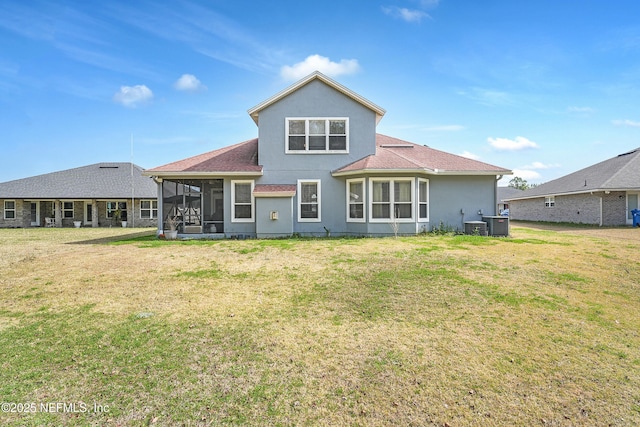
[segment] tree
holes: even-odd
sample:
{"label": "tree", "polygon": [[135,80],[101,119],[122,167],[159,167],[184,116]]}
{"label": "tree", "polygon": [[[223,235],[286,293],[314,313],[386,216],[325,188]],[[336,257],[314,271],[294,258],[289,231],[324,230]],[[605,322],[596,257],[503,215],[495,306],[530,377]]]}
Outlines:
{"label": "tree", "polygon": [[525,190],[532,187],[527,183],[528,182],[524,179],[516,176],[509,181],[508,187],[517,188],[515,189]]}

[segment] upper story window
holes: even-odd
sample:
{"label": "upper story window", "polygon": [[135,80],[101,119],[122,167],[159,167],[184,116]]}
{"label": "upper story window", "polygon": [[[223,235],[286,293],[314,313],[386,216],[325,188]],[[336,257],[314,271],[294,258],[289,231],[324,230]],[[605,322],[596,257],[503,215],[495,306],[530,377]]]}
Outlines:
{"label": "upper story window", "polygon": [[286,153],[348,153],[348,118],[286,118]]}

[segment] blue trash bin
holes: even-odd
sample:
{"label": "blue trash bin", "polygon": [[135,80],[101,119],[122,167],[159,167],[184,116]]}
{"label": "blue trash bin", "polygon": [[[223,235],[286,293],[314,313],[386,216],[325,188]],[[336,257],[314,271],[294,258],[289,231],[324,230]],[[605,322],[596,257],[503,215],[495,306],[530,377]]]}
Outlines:
{"label": "blue trash bin", "polygon": [[633,227],[640,226],[640,209],[632,209],[631,212],[633,220]]}

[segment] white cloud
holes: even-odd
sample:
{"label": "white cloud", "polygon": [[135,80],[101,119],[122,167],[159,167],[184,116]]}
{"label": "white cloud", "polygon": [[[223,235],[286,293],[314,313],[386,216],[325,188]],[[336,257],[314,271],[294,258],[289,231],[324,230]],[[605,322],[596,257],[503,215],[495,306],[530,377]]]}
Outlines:
{"label": "white cloud", "polygon": [[357,60],[353,59],[346,60],[342,59],[339,63],[333,62],[328,58],[315,54],[307,57],[304,61],[297,63],[292,66],[283,66],[280,73],[283,78],[287,80],[297,80],[306,76],[317,70],[329,76],[334,77],[346,74],[353,74],[361,70]]}
{"label": "white cloud", "polygon": [[460,156],[474,160],[480,160],[480,156],[479,156],[468,151],[465,151],[458,155],[460,155]]}
{"label": "white cloud", "polygon": [[512,140],[505,138],[494,138],[490,137],[486,139],[492,147],[498,150],[505,151],[516,151],[533,148],[540,148],[535,142],[531,141],[524,137],[519,136]]}
{"label": "white cloud", "polygon": [[537,172],[533,170],[525,169],[513,169],[513,176],[522,178],[526,180],[530,180],[537,179],[541,178],[541,175]]}
{"label": "white cloud", "polygon": [[548,169],[558,167],[561,165],[557,164],[545,164],[541,162],[535,161],[528,165],[527,165],[520,167],[523,169],[531,170]]}
{"label": "white cloud", "polygon": [[132,87],[128,86],[121,86],[120,91],[113,96],[114,101],[128,107],[135,107],[141,104],[143,104],[149,101],[153,98],[153,93],[146,85],[137,85]]}
{"label": "white cloud", "polygon": [[417,23],[421,22],[425,18],[430,18],[430,15],[425,12],[421,10],[402,8],[394,6],[390,7],[382,7],[383,12],[388,15],[397,18],[401,19],[407,22],[413,23]]}
{"label": "white cloud", "polygon": [[174,88],[178,90],[190,92],[197,92],[206,91],[207,87],[201,83],[201,81],[191,74],[183,74],[174,84]]}
{"label": "white cloud", "polygon": [[625,120],[613,120],[612,123],[617,126],[636,127],[640,127],[640,122],[636,121],[628,120],[629,119]]}

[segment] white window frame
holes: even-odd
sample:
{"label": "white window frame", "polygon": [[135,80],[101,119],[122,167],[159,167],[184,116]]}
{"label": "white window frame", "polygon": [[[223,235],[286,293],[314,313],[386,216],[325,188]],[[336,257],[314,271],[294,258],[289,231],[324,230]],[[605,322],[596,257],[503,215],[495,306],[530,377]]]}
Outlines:
{"label": "white window frame", "polygon": [[[106,218],[111,219],[113,219],[113,214],[118,208],[121,212],[121,220],[122,218],[122,212],[126,212],[127,214],[127,219],[129,216],[129,209],[127,201],[117,200],[109,200],[105,202],[106,206]],[[109,205],[111,203],[115,203],[115,209],[110,208]],[[120,204],[124,204],[125,208],[120,208]]]}
{"label": "white window frame", "polygon": [[[415,222],[416,214],[416,200],[415,179],[410,177],[395,177],[383,178],[379,177],[377,178],[369,178],[369,201],[368,205],[369,209],[369,221],[373,223],[386,223],[397,222],[408,223]],[[395,182],[410,182],[411,208],[410,207],[411,217],[409,218],[394,218],[395,215],[393,215],[395,202]],[[390,218],[373,218],[374,182],[389,182],[389,196]]]}
{"label": "white window frame", "polygon": [[545,206],[546,208],[550,208],[555,207],[555,196],[546,196],[545,199]]}
{"label": "white window frame", "polygon": [[[430,192],[429,185],[429,179],[419,178],[418,181],[417,195],[416,196],[417,202],[416,207],[417,205],[417,210],[416,217],[418,218],[418,222],[429,222],[429,210],[430,206],[429,201]],[[426,201],[420,200],[421,195],[420,190],[420,186],[423,182],[426,186]],[[420,217],[420,208],[424,203],[426,206],[426,217]]]}
{"label": "white window frame", "polygon": [[[349,153],[349,117],[285,117],[285,153],[290,154],[333,154],[331,153],[344,154]],[[309,122],[315,120],[325,120],[325,150],[309,150],[309,139],[310,135]],[[305,120],[305,148],[302,150],[289,150],[289,128],[289,121],[300,121]],[[345,150],[330,150],[330,121],[345,121]]]}
{"label": "white window frame", "polygon": [[[347,222],[357,222],[362,223],[366,222],[367,215],[366,192],[365,178],[360,178],[356,179],[346,179],[346,214]],[[354,183],[358,183],[362,184],[362,200],[355,203],[351,201],[351,196],[350,185]],[[351,218],[351,204],[362,204],[363,215],[362,218]]]}
{"label": "white window frame", "polygon": [[[148,220],[157,219],[158,215],[158,201],[153,199],[141,199],[140,202],[139,218],[142,220]],[[143,211],[149,211],[149,217],[143,217],[142,215]],[[143,208],[143,203],[147,202],[151,203],[150,204],[149,208]]]}
{"label": "white window frame", "polygon": [[[62,201],[62,218],[65,219],[74,219],[74,215],[75,213],[74,209],[76,204],[72,201]],[[70,209],[68,209],[64,206],[68,204],[72,205]],[[70,216],[67,215],[67,213],[70,213]]]}
{"label": "white window frame", "polygon": [[[16,216],[16,204],[15,200],[4,200],[3,208],[4,208],[3,216],[5,220],[13,220],[17,219]],[[14,216],[8,218],[7,213],[12,211],[13,215]],[[13,208],[9,208],[7,207],[8,203],[13,203]]]}
{"label": "white window frame", "polygon": [[[231,221],[235,223],[250,223],[255,221],[255,198],[253,192],[255,184],[254,180],[231,180]],[[236,218],[235,213],[235,209],[236,205],[241,205],[245,206],[249,203],[236,203],[236,184],[249,184],[250,186],[251,199],[250,203],[251,209],[251,218]]]}
{"label": "white window frame", "polygon": [[[297,198],[298,222],[321,222],[321,214],[322,210],[321,197],[321,180],[317,179],[299,179],[297,182]],[[316,196],[317,214],[317,218],[302,218],[301,214],[302,214],[302,186],[304,184],[308,184],[312,183],[316,184]]]}

